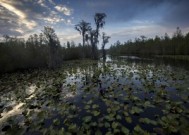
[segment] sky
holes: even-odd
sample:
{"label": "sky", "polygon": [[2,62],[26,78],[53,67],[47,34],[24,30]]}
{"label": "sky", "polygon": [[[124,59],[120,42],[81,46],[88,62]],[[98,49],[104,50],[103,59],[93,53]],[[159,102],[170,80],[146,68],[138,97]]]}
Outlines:
{"label": "sky", "polygon": [[157,35],[162,36],[167,32],[171,37],[176,30],[176,27],[180,27],[183,33],[189,32],[189,0],[0,0],[0,36],[7,35],[20,37],[27,38],[29,35],[42,32],[44,26],[49,26],[53,27],[60,40],[62,45],[68,41],[73,41],[77,43],[82,42],[82,38],[78,31],[74,30],[74,26],[82,20],[84,20],[90,23],[94,29],[95,28],[94,21],[94,17],[95,13],[106,13],[107,17],[105,27],[99,31],[104,32],[111,37],[111,38],[106,48],[110,47],[110,45],[115,43],[118,39],[121,42],[125,42],[130,39],[133,40],[137,37],[143,35],[149,38],[153,38]]}

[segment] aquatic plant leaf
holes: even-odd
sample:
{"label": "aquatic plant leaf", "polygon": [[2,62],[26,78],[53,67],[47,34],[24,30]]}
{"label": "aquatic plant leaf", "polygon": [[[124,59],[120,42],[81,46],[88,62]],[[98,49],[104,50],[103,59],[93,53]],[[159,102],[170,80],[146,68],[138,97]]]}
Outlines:
{"label": "aquatic plant leaf", "polygon": [[125,128],[127,127],[122,126],[121,129],[121,130],[125,135],[129,135],[129,129]]}
{"label": "aquatic plant leaf", "polygon": [[98,108],[100,106],[96,104],[93,104],[92,107],[94,109]]}
{"label": "aquatic plant leaf", "polygon": [[57,126],[60,124],[60,120],[58,119],[54,119],[53,122],[54,125]]}
{"label": "aquatic plant leaf", "polygon": [[119,123],[115,122],[112,123],[112,128],[114,129],[118,127]]}
{"label": "aquatic plant leaf", "polygon": [[98,129],[95,133],[95,135],[102,135],[102,132],[99,130]]}
{"label": "aquatic plant leaf", "polygon": [[100,115],[100,112],[95,110],[95,111],[92,112],[94,116],[96,116]]}
{"label": "aquatic plant leaf", "polygon": [[83,116],[83,121],[86,123],[90,122],[92,118],[92,116],[85,116],[84,118]]}
{"label": "aquatic plant leaf", "polygon": [[90,124],[91,126],[96,127],[97,126],[97,122],[91,122]]}
{"label": "aquatic plant leaf", "polygon": [[104,135],[115,135],[109,131]]}
{"label": "aquatic plant leaf", "polygon": [[128,112],[124,111],[124,116],[129,116]]}
{"label": "aquatic plant leaf", "polygon": [[147,124],[157,125],[157,122],[153,120],[151,120],[148,118],[141,118],[140,117],[139,122]]}
{"label": "aquatic plant leaf", "polygon": [[144,130],[138,125],[137,124],[134,128],[133,134],[135,135],[136,133],[136,135],[141,134],[146,135],[150,135],[150,133]]}
{"label": "aquatic plant leaf", "polygon": [[94,101],[90,100],[86,103],[89,105],[93,103],[92,102]]}
{"label": "aquatic plant leaf", "polygon": [[77,129],[77,125],[72,123],[72,124],[69,125],[68,130],[71,131],[75,131]]}
{"label": "aquatic plant leaf", "polygon": [[110,127],[110,123],[106,122],[105,123],[105,127],[108,128]]}
{"label": "aquatic plant leaf", "polygon": [[125,117],[126,122],[128,123],[132,123],[132,118],[130,117]]}
{"label": "aquatic plant leaf", "polygon": [[145,101],[143,105],[145,108],[150,107],[156,107],[149,102],[151,101]]}
{"label": "aquatic plant leaf", "polygon": [[140,108],[134,106],[134,107],[131,108],[130,113],[133,114],[138,114],[144,111]]}
{"label": "aquatic plant leaf", "polygon": [[90,108],[90,105],[85,105],[84,109],[86,109],[86,110]]}
{"label": "aquatic plant leaf", "polygon": [[122,119],[120,115],[116,115],[116,119],[119,120],[121,120]]}

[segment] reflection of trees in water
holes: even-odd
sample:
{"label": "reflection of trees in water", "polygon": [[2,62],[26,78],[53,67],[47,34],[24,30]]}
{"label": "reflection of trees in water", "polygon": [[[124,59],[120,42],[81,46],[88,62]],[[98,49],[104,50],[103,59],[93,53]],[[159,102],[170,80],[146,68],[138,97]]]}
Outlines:
{"label": "reflection of trees in water", "polygon": [[149,57],[142,59],[144,58],[139,59],[135,59],[123,58],[117,57],[116,59],[115,57],[111,59],[115,59],[120,61],[132,63],[139,64],[152,64],[156,67],[158,67],[160,65],[171,66],[173,68],[177,68],[175,67],[181,68],[185,68],[183,69],[189,70],[189,62],[184,60],[180,60],[171,58],[153,58],[151,57],[147,58]]}
{"label": "reflection of trees in water", "polygon": [[98,69],[98,63],[93,63],[93,64],[89,66],[83,67],[83,72],[85,80],[84,84],[86,85],[92,82],[93,77],[94,78],[96,70]]}

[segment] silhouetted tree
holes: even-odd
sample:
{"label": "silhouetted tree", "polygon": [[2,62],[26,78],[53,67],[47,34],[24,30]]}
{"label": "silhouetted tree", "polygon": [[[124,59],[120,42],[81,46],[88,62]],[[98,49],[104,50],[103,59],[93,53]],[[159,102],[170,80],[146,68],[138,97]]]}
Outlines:
{"label": "silhouetted tree", "polygon": [[[102,13],[96,13],[94,17],[96,27],[94,31],[91,27],[90,24],[82,20],[79,24],[75,25],[75,29],[82,35],[83,45],[80,44],[76,45],[73,41],[67,43],[67,49],[65,43],[63,48],[61,46],[58,37],[55,32],[54,29],[48,26],[44,27],[44,31],[43,29],[42,32],[43,33],[30,35],[26,41],[23,39],[15,37],[11,37],[7,35],[4,38],[3,42],[0,42],[0,72],[5,72],[14,71],[18,69],[26,69],[35,68],[48,67],[52,69],[60,65],[63,60],[67,60],[87,58],[98,59],[99,52],[97,46],[99,42],[99,32],[101,27],[102,29],[105,23],[106,14]],[[104,48],[107,41],[103,35],[104,40],[103,42],[102,49]],[[87,42],[87,45],[84,43]]]}
{"label": "silhouetted tree", "polygon": [[99,31],[101,27],[102,29],[105,24],[105,22],[106,14],[104,13],[96,13],[94,17],[95,22],[96,26],[96,33],[97,31],[96,38],[97,41],[95,42],[98,43]]}
{"label": "silhouetted tree", "polygon": [[60,45],[59,39],[58,38],[53,28],[52,28],[48,26],[47,26],[45,27],[44,28],[43,33],[45,37],[45,40],[49,47],[49,68],[53,69],[57,66],[58,62],[58,58],[57,53],[58,48]]}
{"label": "silhouetted tree", "polygon": [[109,41],[110,36],[107,36],[103,31],[102,36],[102,54],[104,62],[106,58],[106,53],[105,46]]}
{"label": "silhouetted tree", "polygon": [[91,30],[89,34],[89,37],[88,38],[90,42],[92,49],[92,59],[98,59],[98,49],[96,43],[96,39],[97,31],[95,30]]}
{"label": "silhouetted tree", "polygon": [[9,41],[10,37],[11,36],[5,35],[3,35],[4,41],[7,42]]}
{"label": "silhouetted tree", "polygon": [[173,36],[174,37],[178,38],[182,38],[183,36],[181,29],[178,27],[177,26],[176,31]]}
{"label": "silhouetted tree", "polygon": [[166,33],[165,32],[164,38],[165,40],[169,40],[170,38],[168,34]]}
{"label": "silhouetted tree", "polygon": [[145,41],[146,37],[147,36],[142,35],[140,36],[143,42]]}
{"label": "silhouetted tree", "polygon": [[69,50],[71,46],[69,41],[67,41],[67,47]]}
{"label": "silhouetted tree", "polygon": [[84,47],[86,39],[85,38],[86,33],[91,30],[91,28],[90,23],[88,23],[83,20],[79,23],[80,24],[75,25],[75,29],[78,31],[80,31],[78,32],[82,35],[83,45]]}
{"label": "silhouetted tree", "polygon": [[39,35],[39,42],[40,46],[44,45],[45,44],[44,41],[44,36],[41,32]]}

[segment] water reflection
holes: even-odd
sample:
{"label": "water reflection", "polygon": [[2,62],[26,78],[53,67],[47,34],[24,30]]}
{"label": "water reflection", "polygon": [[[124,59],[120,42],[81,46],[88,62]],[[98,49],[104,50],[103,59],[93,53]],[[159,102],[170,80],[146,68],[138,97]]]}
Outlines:
{"label": "water reflection", "polygon": [[146,64],[155,65],[153,66],[158,67],[160,65],[164,65],[170,68],[183,68],[187,70],[189,70],[189,62],[184,60],[179,60],[171,58],[161,58],[157,57],[159,58],[155,57],[143,57],[131,56],[127,56],[113,57],[109,56],[107,57],[111,60],[117,60],[126,61],[131,63],[142,64]]}
{"label": "water reflection", "polygon": [[[46,123],[41,127],[45,125],[47,129],[52,125],[53,121],[52,119],[60,119],[62,123],[57,127],[64,127],[66,122],[62,122],[71,120],[70,124],[75,123],[79,126],[83,126],[81,118],[90,115],[95,115],[94,121],[98,119],[104,122],[104,117],[109,116],[108,110],[110,110],[117,115],[120,115],[121,119],[119,122],[123,125],[127,127],[132,131],[139,122],[139,116],[132,110],[136,111],[136,106],[141,112],[140,116],[149,118],[155,120],[154,113],[159,116],[162,116],[167,104],[173,101],[182,101],[189,98],[183,96],[188,94],[189,83],[188,71],[174,65],[158,60],[141,59],[134,57],[128,59],[128,57],[114,58],[107,57],[106,61],[92,62],[82,64],[73,64],[55,72],[50,72],[48,77],[36,82],[40,83],[39,87],[35,84],[24,85],[24,91],[22,85],[21,89],[17,89],[17,91],[5,93],[1,96],[1,101],[8,103],[9,99],[17,103],[20,99],[19,95],[28,95],[33,97],[27,98],[29,96],[23,96],[22,99],[26,105],[25,109],[33,112],[34,113],[29,115],[32,117],[33,123],[38,117],[38,112],[48,113],[52,116],[48,119],[44,118]],[[131,124],[125,121],[125,115],[122,119],[123,112],[128,112],[133,121]],[[155,126],[146,126],[142,126],[145,130],[152,131]],[[100,128],[103,133],[107,132],[107,128]],[[189,104],[186,100],[185,106],[182,106],[183,108]],[[15,112],[13,107],[11,114]],[[33,79],[39,79],[38,77]],[[59,85],[61,86],[59,91]],[[118,109],[115,112],[114,109]],[[7,112],[7,114],[11,111]]]}

